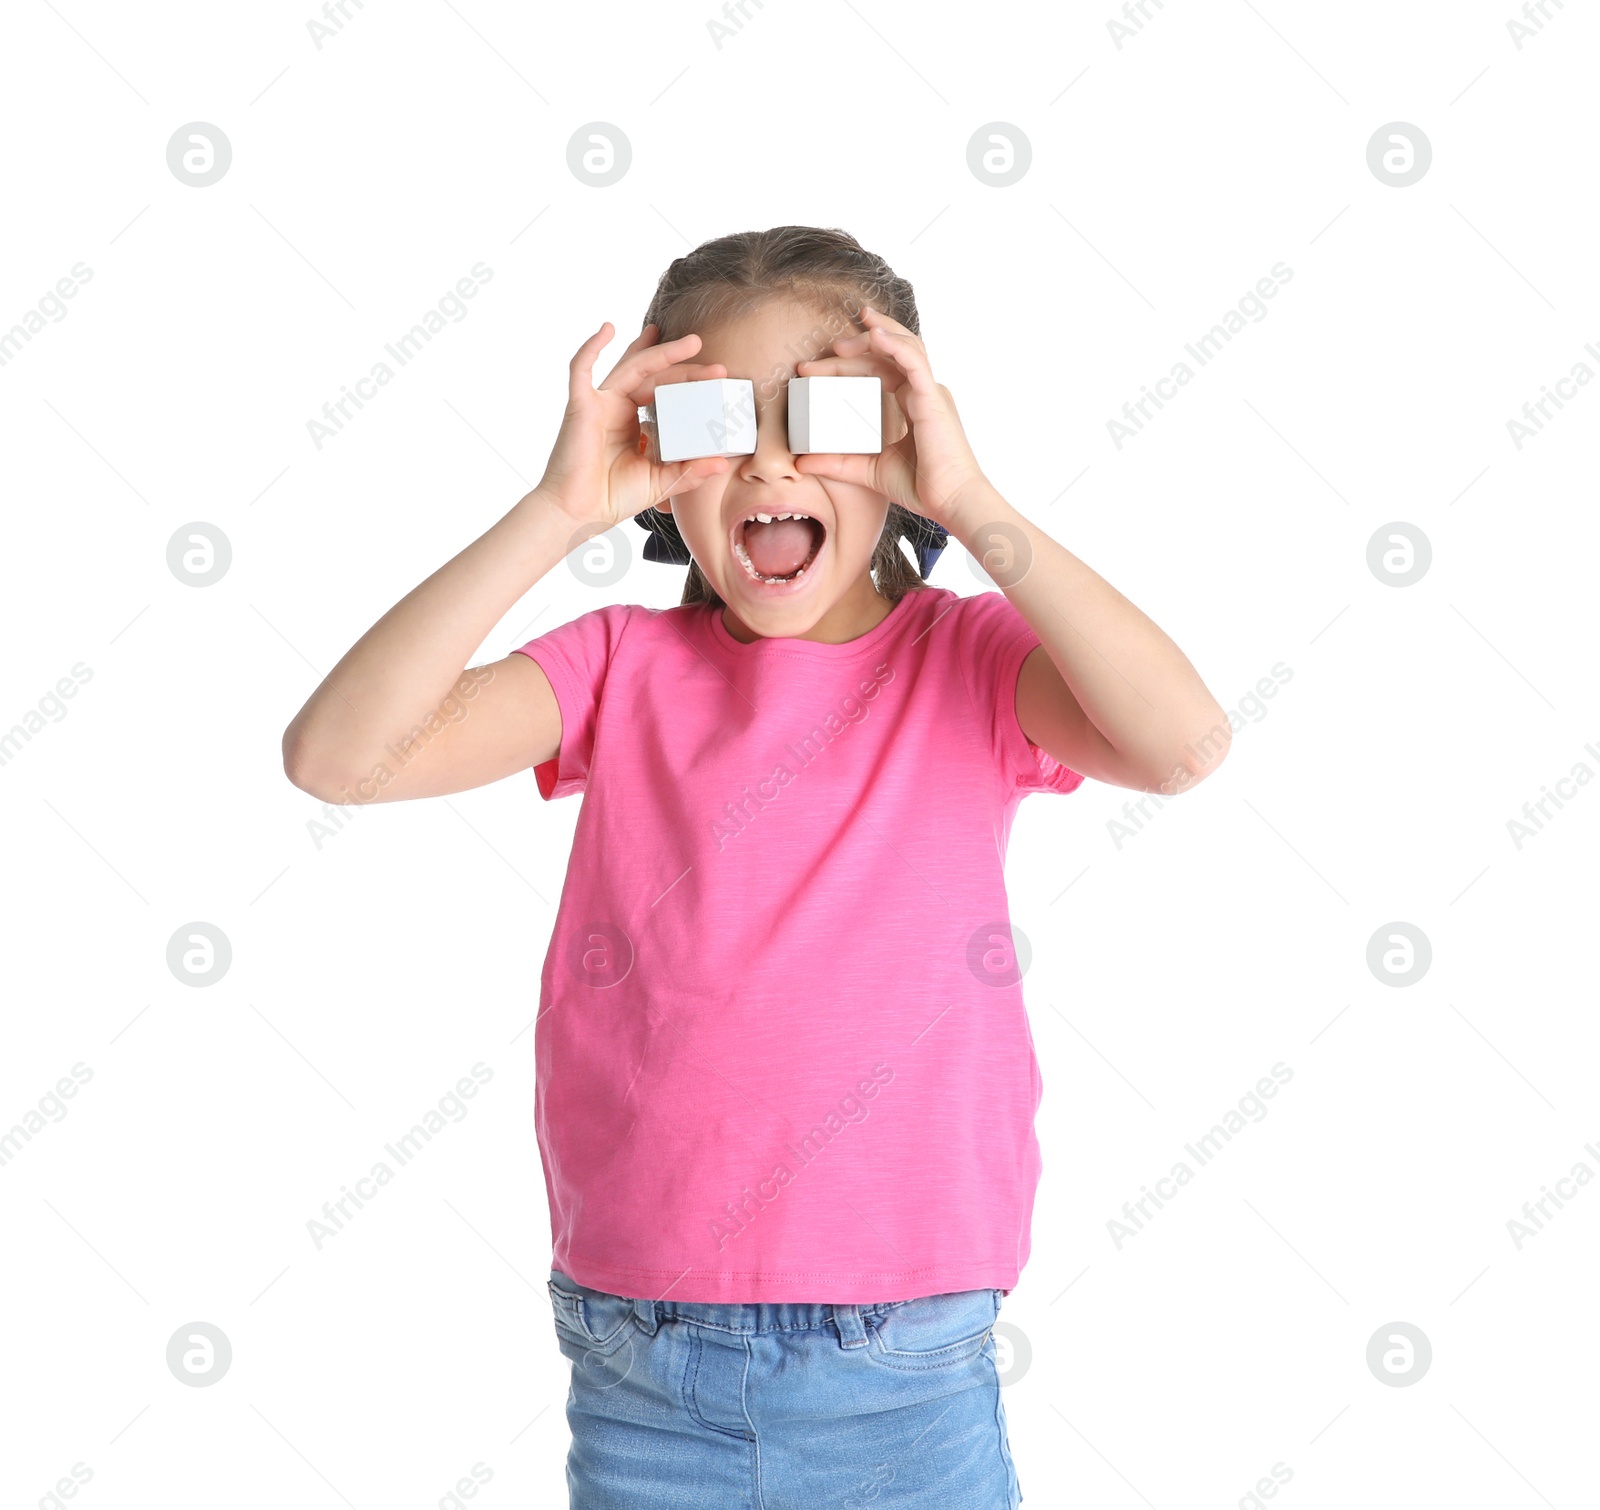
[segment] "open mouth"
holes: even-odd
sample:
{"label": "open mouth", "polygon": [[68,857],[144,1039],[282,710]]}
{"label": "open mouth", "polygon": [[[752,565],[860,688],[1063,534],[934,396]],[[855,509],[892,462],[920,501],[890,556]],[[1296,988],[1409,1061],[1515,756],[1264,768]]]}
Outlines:
{"label": "open mouth", "polygon": [[752,581],[768,585],[798,582],[816,558],[826,537],[826,528],[813,517],[794,511],[768,513],[753,511],[734,526],[731,548]]}

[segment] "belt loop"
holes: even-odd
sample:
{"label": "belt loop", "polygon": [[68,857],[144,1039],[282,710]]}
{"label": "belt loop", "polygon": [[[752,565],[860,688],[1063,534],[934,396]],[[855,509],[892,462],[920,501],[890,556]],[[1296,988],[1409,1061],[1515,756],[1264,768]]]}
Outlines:
{"label": "belt loop", "polygon": [[860,1305],[855,1304],[833,1306],[833,1317],[840,1336],[840,1346],[846,1348],[865,1346],[868,1340],[860,1311]]}
{"label": "belt loop", "polygon": [[634,1298],[633,1303],[634,1311],[641,1327],[648,1334],[653,1336],[657,1329],[657,1310],[655,1300],[647,1298]]}

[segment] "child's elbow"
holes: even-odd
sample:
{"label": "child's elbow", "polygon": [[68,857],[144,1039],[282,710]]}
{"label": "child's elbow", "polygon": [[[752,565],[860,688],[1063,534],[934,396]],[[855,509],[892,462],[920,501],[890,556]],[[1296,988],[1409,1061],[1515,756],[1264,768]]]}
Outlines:
{"label": "child's elbow", "polygon": [[294,787],[324,802],[341,803],[348,800],[347,793],[292,723],[284,734],[282,742],[282,757],[285,776]]}
{"label": "child's elbow", "polygon": [[1218,706],[1210,720],[1199,730],[1191,734],[1184,744],[1180,763],[1189,775],[1184,789],[1190,789],[1215,771],[1226,758],[1231,748],[1232,730],[1227,714]]}

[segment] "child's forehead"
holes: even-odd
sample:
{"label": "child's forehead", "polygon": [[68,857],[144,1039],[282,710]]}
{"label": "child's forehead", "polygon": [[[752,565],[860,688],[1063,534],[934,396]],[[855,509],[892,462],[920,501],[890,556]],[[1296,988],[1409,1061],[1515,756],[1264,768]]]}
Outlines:
{"label": "child's forehead", "polygon": [[765,301],[742,312],[730,314],[699,331],[703,347],[695,360],[722,362],[730,368],[729,376],[752,376],[756,374],[732,370],[735,363],[758,366],[764,370],[805,360],[830,350],[834,340],[865,328],[857,317],[842,305],[824,306],[784,298]]}

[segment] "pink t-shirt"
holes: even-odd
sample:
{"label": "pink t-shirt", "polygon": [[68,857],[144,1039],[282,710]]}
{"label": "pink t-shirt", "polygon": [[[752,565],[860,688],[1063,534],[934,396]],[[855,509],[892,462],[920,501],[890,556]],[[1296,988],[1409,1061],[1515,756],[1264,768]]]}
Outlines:
{"label": "pink t-shirt", "polygon": [[1084,779],[1027,741],[1014,713],[1018,669],[1039,638],[1002,593],[913,589],[866,635],[838,645],[784,637],[739,643],[711,607],[602,606],[519,647],[547,672],[561,709],[559,755],[534,769],[542,797],[584,794],[543,975],[535,1040],[536,1126],[552,1218],[554,1265],[581,1284],[623,1295],[705,1302],[872,1302],[977,1288],[1013,1289],[1026,1258],[1041,1160],[1033,1125],[1042,1087],[1012,948],[1003,869],[1011,819],[1030,790],[1073,791]]}

